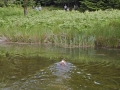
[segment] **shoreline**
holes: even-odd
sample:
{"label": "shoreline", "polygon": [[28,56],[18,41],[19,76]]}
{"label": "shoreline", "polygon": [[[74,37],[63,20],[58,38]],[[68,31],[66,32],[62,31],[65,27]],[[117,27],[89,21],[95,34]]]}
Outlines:
{"label": "shoreline", "polygon": [[120,48],[118,47],[114,48],[116,47],[103,47],[89,46],[84,45],[86,46],[74,46],[76,45],[71,46],[58,44],[52,43],[41,43],[39,42],[33,43],[19,42],[14,42],[2,41],[2,43],[0,39],[0,47],[1,45],[10,44],[23,45],[46,45],[44,46],[48,45],[52,45],[64,48],[90,48],[101,49],[99,48],[104,49],[108,49],[112,50],[110,49],[115,50],[120,50]]}

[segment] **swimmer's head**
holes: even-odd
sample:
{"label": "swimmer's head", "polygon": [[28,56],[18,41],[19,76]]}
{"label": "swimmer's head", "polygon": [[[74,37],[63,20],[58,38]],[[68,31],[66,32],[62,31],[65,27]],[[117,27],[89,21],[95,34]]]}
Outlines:
{"label": "swimmer's head", "polygon": [[60,65],[66,65],[66,61],[65,60],[61,60],[60,63]]}

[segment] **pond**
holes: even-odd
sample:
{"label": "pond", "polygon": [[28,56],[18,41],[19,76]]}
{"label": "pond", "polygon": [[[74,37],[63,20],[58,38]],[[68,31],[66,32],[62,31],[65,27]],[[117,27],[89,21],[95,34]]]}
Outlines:
{"label": "pond", "polygon": [[[0,47],[0,90],[54,90],[105,90],[120,90],[120,50],[114,49],[103,49],[97,48],[99,49],[93,48],[64,48],[53,45],[37,45],[33,44],[29,45],[25,44],[1,44]],[[63,58],[66,62],[67,63],[65,65],[61,66],[60,62]]]}

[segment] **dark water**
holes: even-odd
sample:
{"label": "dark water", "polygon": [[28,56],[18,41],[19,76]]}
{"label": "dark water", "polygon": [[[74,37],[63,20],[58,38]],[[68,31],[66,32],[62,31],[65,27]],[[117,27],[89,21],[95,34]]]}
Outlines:
{"label": "dark water", "polygon": [[[53,45],[25,45],[7,44],[3,44],[1,45],[0,46],[0,90],[54,90],[105,90],[120,90],[120,50],[106,49],[83,48],[74,48],[70,49],[58,47]],[[58,63],[63,59],[65,59],[67,63],[66,66],[62,66]]]}

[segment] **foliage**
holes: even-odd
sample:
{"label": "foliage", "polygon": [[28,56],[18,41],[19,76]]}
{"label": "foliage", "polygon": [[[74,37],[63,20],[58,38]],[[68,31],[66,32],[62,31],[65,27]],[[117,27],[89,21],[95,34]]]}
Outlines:
{"label": "foliage", "polygon": [[[1,8],[0,11],[2,13],[0,16],[0,35],[3,36],[7,37],[7,40],[10,41],[14,42],[41,43],[52,43],[65,47],[73,47],[90,46],[94,46],[94,42],[97,41],[96,43],[98,43],[95,45],[103,44],[100,46],[117,47],[119,46],[120,34],[119,36],[120,30],[120,11],[118,10],[107,10],[103,11],[99,10],[100,11],[91,12],[87,11],[83,13],[81,13],[77,11],[66,12],[63,10],[47,10],[47,8],[43,8],[43,10],[41,11],[36,11],[29,8],[29,12],[30,12],[27,17],[23,17],[22,14],[22,10],[19,8],[12,7],[10,8]],[[10,13],[5,13],[8,12]]]}
{"label": "foliage", "polygon": [[50,4],[52,1],[53,0],[40,0],[41,4],[45,5],[45,6]]}
{"label": "foliage", "polygon": [[[27,0],[27,6],[35,6],[41,4],[39,5],[46,6],[50,6],[50,5],[62,7],[66,4],[69,8],[73,8],[75,6],[73,5],[77,5],[79,6],[79,10],[82,11],[87,11],[85,10],[94,11],[99,10],[114,9],[120,9],[120,0]],[[13,5],[23,6],[24,0],[0,0],[0,7],[7,6],[15,6]]]}
{"label": "foliage", "polygon": [[[17,5],[19,5],[23,6],[24,2],[24,0],[15,0],[15,2],[13,2]],[[35,4],[34,0],[27,0],[27,6],[31,6]]]}
{"label": "foliage", "polygon": [[[116,20],[111,20],[107,22],[109,23],[104,24],[104,26],[97,25],[99,28],[94,31],[96,39],[96,46],[100,46],[111,47],[118,47],[118,46],[120,42],[120,35],[117,33],[120,33],[119,31],[120,29],[120,21],[115,19]],[[97,33],[100,32],[99,34]]]}
{"label": "foliage", "polygon": [[4,4],[3,0],[0,0],[0,7],[3,7],[4,5]]}
{"label": "foliage", "polygon": [[119,9],[120,7],[120,0],[106,0],[108,1],[104,0],[80,0],[81,4],[81,9],[86,10],[86,9],[89,10],[93,11],[94,9],[94,11],[97,10],[103,9],[101,10],[113,8],[115,9]]}

